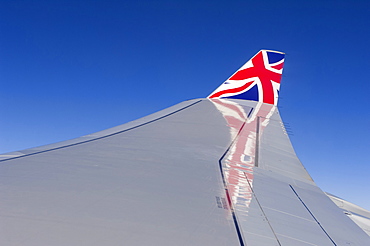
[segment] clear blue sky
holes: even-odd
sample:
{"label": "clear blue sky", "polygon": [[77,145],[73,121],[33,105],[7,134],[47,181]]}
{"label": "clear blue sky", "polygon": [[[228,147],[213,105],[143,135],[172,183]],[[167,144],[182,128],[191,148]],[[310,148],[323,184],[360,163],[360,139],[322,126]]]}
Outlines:
{"label": "clear blue sky", "polygon": [[287,52],[279,105],[283,120],[288,123],[294,135],[291,139],[300,159],[321,188],[370,209],[369,189],[370,185],[370,105],[369,101],[370,83],[369,74],[370,60],[370,1],[160,1],[10,1],[0,0],[0,152],[19,150],[77,137],[124,123],[188,99],[205,97],[260,49],[273,49]]}

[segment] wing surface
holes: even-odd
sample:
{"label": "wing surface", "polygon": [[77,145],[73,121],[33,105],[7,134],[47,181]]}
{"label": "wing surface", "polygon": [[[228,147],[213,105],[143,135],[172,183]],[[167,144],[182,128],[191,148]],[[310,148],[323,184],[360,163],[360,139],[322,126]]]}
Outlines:
{"label": "wing surface", "polygon": [[328,193],[326,193],[329,198],[342,210],[344,214],[345,214],[351,219],[361,228],[370,236],[370,211],[367,210],[354,204],[343,199]]}
{"label": "wing surface", "polygon": [[[273,75],[272,86],[266,85],[266,77],[258,75],[250,78],[242,76],[254,74],[255,60],[250,61],[231,77],[240,80],[233,86],[239,90],[230,92],[229,84],[219,88],[207,98],[187,101],[139,120],[100,132],[64,142],[6,154],[0,156],[0,186],[1,190],[0,221],[0,245],[16,246],[23,245],[199,245],[370,245],[370,237],[338,208],[315,184],[297,157],[286,132],[276,105],[280,78]],[[282,52],[260,51],[264,59],[268,59],[267,67],[271,66],[281,75],[283,58]],[[270,94],[263,92],[266,88],[274,90]],[[257,92],[249,86],[255,83]],[[249,98],[255,92],[259,97]],[[251,83],[246,88],[241,85]]]}
{"label": "wing surface", "polygon": [[[231,99],[212,99],[212,101],[222,113],[230,128],[231,135],[234,140],[227,152],[220,161],[224,175],[226,191],[230,199],[235,216],[234,224],[242,233],[241,245],[369,245],[370,237],[359,227],[348,218],[315,184],[295,154],[278,111],[276,107],[270,104]],[[254,108],[246,118],[240,117],[248,111],[250,107]]]}
{"label": "wing surface", "polygon": [[22,152],[26,154],[2,160],[0,164],[1,182],[0,245],[201,245],[237,245],[238,241],[230,215],[230,210],[226,202],[218,164],[218,160],[230,143],[228,128],[222,116],[209,100],[196,100],[182,104],[143,120],[103,132],[94,137],[90,136],[54,146],[41,147],[39,152],[34,150]]}

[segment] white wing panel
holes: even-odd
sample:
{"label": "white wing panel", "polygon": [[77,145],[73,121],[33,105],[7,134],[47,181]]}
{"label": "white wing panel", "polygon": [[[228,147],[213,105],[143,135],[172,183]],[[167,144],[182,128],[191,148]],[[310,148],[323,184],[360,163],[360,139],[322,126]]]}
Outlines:
{"label": "white wing panel", "polygon": [[229,131],[222,116],[209,101],[205,99],[179,111],[174,110],[165,116],[130,130],[88,141],[53,149],[35,154],[2,161],[0,167],[1,208],[0,213],[0,245],[188,245],[239,245],[237,235],[226,200],[218,163],[221,154],[230,144]]}
{"label": "white wing panel", "polygon": [[73,140],[14,153],[13,157],[0,161],[0,187],[1,191],[0,224],[0,245],[208,245],[370,245],[370,237],[346,216],[314,183],[296,156],[283,127],[277,108],[272,105],[240,100],[200,99],[183,103],[140,120]]}
{"label": "white wing panel", "polygon": [[343,199],[328,193],[325,194],[342,210],[342,212],[345,214],[352,220],[370,236],[370,211],[367,210],[359,206],[349,202]]}
{"label": "white wing panel", "polygon": [[[235,226],[240,228],[243,236],[242,241],[247,245],[261,245],[262,239],[272,245],[370,245],[370,238],[354,223],[347,218],[325,194],[317,187],[296,156],[284,128],[277,109],[273,105],[259,104],[238,100],[214,100],[215,104],[229,105],[229,111],[221,110],[225,119],[231,127],[232,144],[222,161],[222,169],[224,173],[228,193],[236,215]],[[245,124],[235,124],[235,119],[231,117],[236,112],[248,112],[252,104],[254,109],[245,120]],[[245,115],[245,113],[238,113],[238,115]]]}

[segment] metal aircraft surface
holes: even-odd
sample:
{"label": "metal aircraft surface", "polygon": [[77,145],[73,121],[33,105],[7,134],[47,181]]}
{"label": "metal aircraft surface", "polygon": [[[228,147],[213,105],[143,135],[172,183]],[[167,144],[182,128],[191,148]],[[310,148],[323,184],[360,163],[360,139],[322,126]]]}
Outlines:
{"label": "metal aircraft surface", "polygon": [[186,101],[141,119],[93,134],[54,144],[0,155],[1,192],[0,219],[0,245],[16,246],[21,245],[188,245],[321,245],[370,245],[369,229],[370,213],[333,196],[328,197],[313,181],[295,154],[277,108],[281,77],[284,63],[284,52],[261,50],[218,88],[206,98]]}

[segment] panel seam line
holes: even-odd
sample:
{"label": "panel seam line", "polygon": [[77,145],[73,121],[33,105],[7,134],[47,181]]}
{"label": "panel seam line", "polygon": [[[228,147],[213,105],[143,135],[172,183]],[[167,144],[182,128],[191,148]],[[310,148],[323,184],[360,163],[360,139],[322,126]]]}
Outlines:
{"label": "panel seam line", "polygon": [[229,146],[219,160],[219,166],[223,183],[224,185],[225,192],[228,200],[229,205],[232,215],[234,223],[237,233],[239,241],[241,246],[245,245],[244,241],[244,237],[239,225],[235,211],[232,204],[228,190],[228,188],[223,171],[222,162],[224,158],[236,141],[244,127],[253,109],[253,107],[248,114],[248,115],[235,137]]}
{"label": "panel seam line", "polygon": [[335,246],[337,246],[337,245],[334,241],[326,231],[320,223],[313,214],[307,206],[303,201],[295,190],[292,185],[289,184],[290,187],[295,194],[299,200],[303,205],[315,221],[320,227],[326,235]]}
{"label": "panel seam line", "polygon": [[271,224],[262,207],[262,206],[259,201],[255,193],[253,188],[252,187],[252,186],[249,181],[249,180],[246,175],[246,173],[244,173],[244,175],[251,190],[254,197],[266,220],[271,230],[275,237],[275,238],[280,246],[281,246],[281,244]]}

